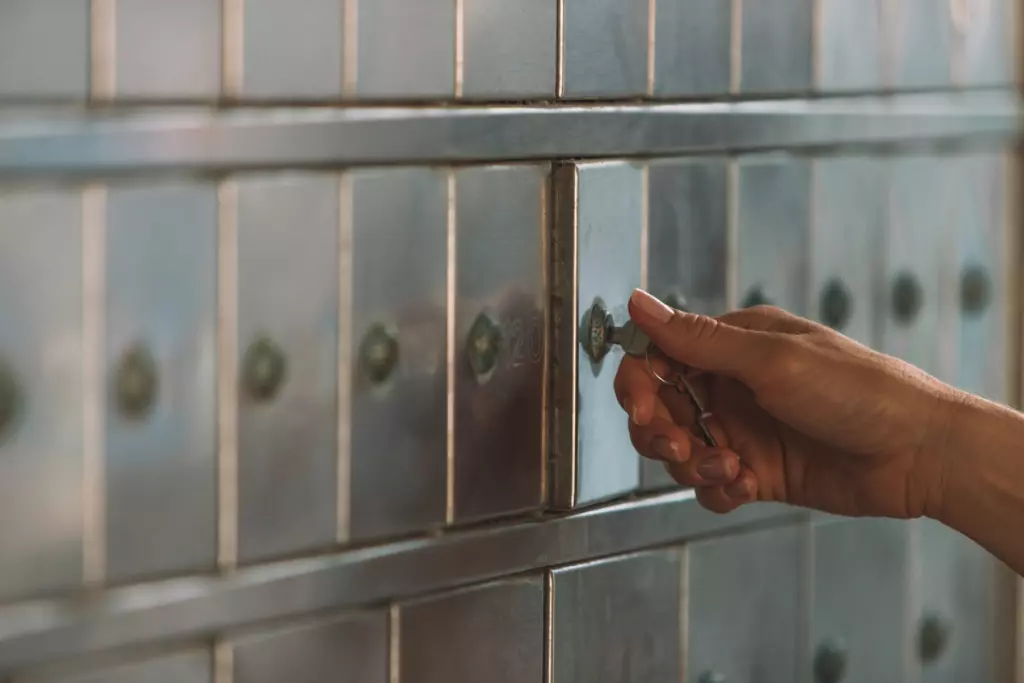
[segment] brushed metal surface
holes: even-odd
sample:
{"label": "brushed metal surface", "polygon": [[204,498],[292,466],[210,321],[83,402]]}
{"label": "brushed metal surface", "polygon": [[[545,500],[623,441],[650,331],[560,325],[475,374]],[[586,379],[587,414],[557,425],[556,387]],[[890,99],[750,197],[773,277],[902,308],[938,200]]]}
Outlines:
{"label": "brushed metal surface", "polygon": [[475,683],[485,680],[497,683],[538,683],[544,680],[545,658],[545,583],[540,575],[492,583],[418,601],[401,606],[398,620],[400,652],[399,667],[401,679],[406,683]]}
{"label": "brushed metal surface", "polygon": [[[1009,232],[1012,228],[1007,212],[1013,210],[1010,203],[1011,181],[1009,177],[1010,161],[1005,155],[996,153],[969,154],[949,161],[954,205],[953,228],[956,253],[955,277],[959,279],[967,268],[982,267],[988,281],[988,300],[984,310],[976,312],[965,311],[959,303],[957,357],[954,383],[961,388],[999,402],[1011,401],[1008,367],[1012,367],[1009,353],[1008,288],[1008,267],[1015,257],[1012,253],[1013,241]],[[956,297],[959,302],[960,295],[958,280]]]}
{"label": "brushed metal surface", "polygon": [[374,0],[359,3],[357,46],[358,51],[356,93],[360,99],[445,99],[454,96],[455,80],[455,32],[456,0]]}
{"label": "brushed metal surface", "polygon": [[[352,273],[352,396],[350,466],[351,538],[362,539],[426,529],[444,521],[446,509],[447,453],[447,367],[446,362],[448,177],[445,171],[430,169],[395,169],[357,172],[352,177],[353,268]],[[375,325],[394,327],[400,355],[393,375],[381,386],[372,386],[359,361],[360,347],[367,332]]]}
{"label": "brushed metal surface", "polygon": [[85,611],[73,598],[0,607],[0,674],[65,657],[160,642],[212,637],[219,632],[267,620],[299,617],[311,613],[379,604],[559,565],[574,563],[736,531],[754,524],[782,524],[804,516],[798,509],[772,504],[751,505],[724,517],[704,510],[695,502],[692,491],[681,491],[544,520],[500,525],[340,553],[293,560],[274,565],[245,568],[223,576],[193,577],[112,589],[96,596]]}
{"label": "brushed metal surface", "polygon": [[1016,28],[1020,19],[1020,5],[1010,0],[961,0],[960,12],[954,15],[954,25],[961,34],[964,54],[964,72],[962,76],[964,84],[971,86],[1011,85],[1015,82],[1017,71],[1014,43]]}
{"label": "brushed metal surface", "polygon": [[205,649],[191,650],[149,657],[105,667],[94,667],[91,671],[87,666],[83,672],[56,676],[44,674],[38,676],[31,674],[15,679],[20,683],[213,683],[213,670],[211,653]]}
{"label": "brushed metal surface", "polygon": [[238,179],[238,357],[243,365],[248,347],[263,338],[270,339],[282,354],[286,365],[281,387],[268,400],[257,400],[241,384],[238,396],[238,557],[244,562],[330,546],[335,541],[337,509],[337,397],[339,206],[339,181],[336,175],[305,175],[289,174]]}
{"label": "brushed metal surface", "polygon": [[618,326],[628,319],[627,304],[632,291],[641,284],[642,234],[644,227],[644,170],[632,163],[607,162],[563,166],[556,171],[556,203],[566,208],[556,212],[558,240],[562,245],[554,255],[559,270],[572,280],[572,291],[558,291],[559,300],[573,300],[572,311],[563,310],[556,325],[556,362],[559,366],[553,396],[557,408],[552,429],[556,430],[551,503],[559,509],[584,505],[628,493],[638,486],[640,463],[629,437],[626,417],[614,396],[613,378],[623,355],[620,347],[612,347],[598,363],[592,362],[579,343],[579,326],[594,302],[600,302]]}
{"label": "brushed metal surface", "polygon": [[115,76],[116,96],[129,99],[209,100],[219,95],[221,80],[221,0],[117,0],[115,23]]}
{"label": "brushed metal surface", "polygon": [[551,589],[551,683],[583,681],[590,683],[658,683],[683,680],[683,553],[678,548],[622,557],[553,570]]}
{"label": "brushed metal surface", "polygon": [[561,0],[561,87],[559,95],[565,99],[622,98],[637,97],[646,94],[648,85],[648,56],[649,0]]}
{"label": "brushed metal surface", "polygon": [[[216,556],[217,428],[216,417],[217,307],[217,199],[212,184],[186,183],[112,187],[108,193],[106,239],[106,318],[105,357],[107,409],[105,441],[106,577],[114,582],[214,568]],[[119,411],[115,395],[115,375],[122,353],[137,343],[148,348],[156,364],[158,387],[151,413],[140,418],[128,418]]]}
{"label": "brushed metal surface", "polygon": [[805,592],[808,580],[807,543],[809,532],[804,524],[700,541],[689,546],[687,599],[688,615],[686,682],[697,683],[703,673],[715,672],[729,681],[758,681],[762,683],[789,683],[800,678],[798,666],[803,663]]}
{"label": "brushed metal surface", "polygon": [[[727,308],[726,295],[728,272],[728,162],[724,159],[671,159],[651,162],[649,166],[648,203],[647,289],[664,300],[677,299],[690,311],[713,315],[723,313]],[[673,486],[674,482],[661,462],[642,459],[641,480],[645,489]]]}
{"label": "brushed metal surface", "polygon": [[[951,329],[955,324],[956,306],[955,242],[951,239],[953,209],[949,167],[950,159],[942,156],[905,156],[891,160],[889,196],[889,222],[886,249],[887,257],[885,286],[887,311],[881,343],[881,350],[905,360],[946,381],[951,381],[955,369],[956,338],[935,333],[939,329]],[[919,283],[922,296],[920,310],[912,320],[901,322],[895,316],[892,303],[892,288],[895,278],[904,273],[909,274]]]}
{"label": "brushed metal surface", "polygon": [[89,93],[89,0],[6,0],[0,10],[0,99],[84,99]]}
{"label": "brushed metal surface", "polygon": [[653,94],[657,97],[669,97],[703,95],[723,95],[730,92],[732,55],[731,40],[734,3],[720,0],[657,0],[655,9],[654,78]]}
{"label": "brushed metal surface", "polygon": [[558,25],[558,5],[548,0],[520,0],[514,3],[503,0],[464,0],[462,5],[464,41],[462,96],[466,99],[504,100],[529,97],[550,99],[555,96],[557,63]]}
{"label": "brushed metal surface", "polygon": [[812,668],[816,649],[829,642],[842,645],[846,653],[846,674],[842,680],[852,681],[913,680],[910,662],[913,646],[910,596],[911,582],[909,522],[884,519],[848,519],[830,518],[813,525],[814,565],[809,663]]}
{"label": "brushed metal surface", "polygon": [[244,0],[242,84],[241,97],[257,99],[337,99],[342,95],[344,47],[344,3],[338,0],[304,0],[300,11],[296,11],[296,6],[286,0]]}
{"label": "brushed metal surface", "polygon": [[832,282],[840,281],[849,298],[847,320],[836,328],[844,334],[868,346],[877,347],[886,313],[888,291],[885,278],[885,244],[888,209],[885,162],[878,158],[859,156],[829,156],[815,160],[813,168],[812,227],[810,270],[810,316],[823,322],[823,298]]}
{"label": "brushed metal surface", "polygon": [[758,291],[770,303],[798,315],[806,315],[809,268],[810,208],[811,179],[810,162],[806,158],[783,155],[758,155],[738,159],[737,164],[737,221],[738,225],[737,268],[739,303],[743,306]]}
{"label": "brushed metal surface", "polygon": [[778,0],[774,2],[744,2],[741,15],[741,91],[750,94],[798,94],[810,91],[813,85],[814,0]]}
{"label": "brushed metal surface", "polygon": [[[547,464],[544,428],[547,288],[548,192],[550,166],[503,166],[462,169],[456,172],[456,227],[455,376],[454,517],[460,521],[536,509],[543,503],[544,468]],[[485,375],[477,375],[470,362],[471,333],[480,315],[488,315],[501,329],[495,368]]]}
{"label": "brushed metal surface", "polygon": [[83,578],[83,392],[82,195],[75,191],[5,188],[0,194],[0,357],[13,373],[22,399],[12,422],[0,435],[0,537],[4,549],[0,561],[0,602],[75,587]]}
{"label": "brushed metal surface", "polygon": [[866,92],[883,90],[887,84],[887,21],[887,0],[820,0],[818,21],[819,31],[816,58],[816,85],[818,90],[825,92]]}
{"label": "brushed metal surface", "polygon": [[952,82],[954,39],[952,15],[953,2],[937,2],[933,0],[898,0],[889,4],[888,19],[891,23],[891,46],[892,62],[890,69],[895,89],[916,89],[949,87]]}
{"label": "brushed metal surface", "polygon": [[828,146],[871,143],[955,140],[966,137],[993,145],[1014,139],[1021,129],[1018,101],[1013,94],[974,92],[812,100],[721,103],[392,108],[298,109],[109,113],[95,113],[85,116],[47,110],[11,114],[0,128],[0,174],[101,174],[175,169],[230,170],[279,166],[359,165],[436,162],[642,156]]}
{"label": "brushed metal surface", "polygon": [[319,683],[324,680],[339,683],[386,683],[388,679],[388,615],[384,610],[372,613],[343,615],[254,632],[231,639],[234,683]]}

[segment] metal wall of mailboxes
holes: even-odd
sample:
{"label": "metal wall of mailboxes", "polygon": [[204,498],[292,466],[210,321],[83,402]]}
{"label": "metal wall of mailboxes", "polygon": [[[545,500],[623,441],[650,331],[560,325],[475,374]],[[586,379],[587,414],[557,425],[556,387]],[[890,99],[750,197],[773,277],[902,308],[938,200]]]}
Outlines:
{"label": "metal wall of mailboxes", "polygon": [[[943,145],[661,157],[640,147],[622,158],[423,166],[290,168],[199,174],[184,165],[169,176],[0,179],[0,679],[36,681],[349,681],[458,682],[871,681],[1019,680],[1024,674],[1013,576],[972,542],[933,523],[766,514],[709,535],[683,527],[629,553],[602,554],[599,535],[649,537],[628,512],[680,505],[663,468],[635,456],[611,384],[621,351],[593,359],[579,343],[579,319],[597,300],[621,323],[631,289],[642,285],[673,304],[709,314],[765,301],[822,321],[966,389],[1005,401],[1017,400],[1019,273],[1015,148],[967,139]],[[173,115],[178,105],[389,103],[414,119],[419,101],[480,103],[771,98],[1014,85],[1013,0],[304,0],[302,13],[283,0],[0,0],[0,105],[36,104],[54,117],[84,115],[64,104],[153,105]],[[365,564],[400,551],[421,559],[377,580],[394,585],[421,574],[437,578],[339,611],[343,587],[315,577],[321,563]],[[491,542],[601,513],[612,505],[606,526],[556,532],[521,565],[490,569]],[[458,558],[471,582],[446,582],[443,543],[467,533],[481,542]],[[278,609],[266,585],[306,569],[285,591],[310,609]],[[246,602],[229,618],[201,604],[233,590]],[[794,127],[817,125],[788,110]]]}

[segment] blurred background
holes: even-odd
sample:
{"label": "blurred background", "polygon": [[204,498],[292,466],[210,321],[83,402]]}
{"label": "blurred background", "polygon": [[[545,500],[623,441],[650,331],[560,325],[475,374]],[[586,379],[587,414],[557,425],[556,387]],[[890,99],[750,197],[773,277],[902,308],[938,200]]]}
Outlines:
{"label": "blurred background", "polygon": [[1019,580],[967,539],[928,521],[841,520],[769,504],[715,517],[633,450],[611,384],[622,353],[578,332],[591,310],[624,323],[629,293],[642,285],[676,307],[707,313],[768,302],[818,320],[965,389],[1018,406],[1021,377],[1018,180],[1020,3],[1015,0],[0,0],[0,681],[151,683],[666,683],[779,683],[1024,681]]}

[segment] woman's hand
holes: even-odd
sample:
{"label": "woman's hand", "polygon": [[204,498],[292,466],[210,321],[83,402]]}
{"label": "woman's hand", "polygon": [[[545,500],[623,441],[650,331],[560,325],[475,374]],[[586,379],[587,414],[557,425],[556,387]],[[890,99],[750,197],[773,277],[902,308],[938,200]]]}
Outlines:
{"label": "woman's hand", "polygon": [[[695,487],[699,503],[715,512],[727,512],[754,500],[784,502],[848,516],[920,517],[940,509],[945,485],[944,443],[965,395],[903,362],[873,351],[825,327],[770,307],[756,307],[712,318],[675,311],[639,289],[630,300],[630,317],[650,336],[653,344],[672,360],[691,369],[691,382],[713,416],[707,422],[720,447],[710,448],[696,435],[694,410],[688,396],[654,378],[645,359],[626,357],[614,383],[619,401],[628,414],[633,445],[645,457],[663,460],[676,482]],[[655,370],[665,378],[673,371],[665,360],[652,356]]]}

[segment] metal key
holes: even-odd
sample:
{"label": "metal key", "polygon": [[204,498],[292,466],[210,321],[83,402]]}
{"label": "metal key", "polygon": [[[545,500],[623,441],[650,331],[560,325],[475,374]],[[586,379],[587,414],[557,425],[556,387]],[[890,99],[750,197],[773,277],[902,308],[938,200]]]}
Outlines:
{"label": "metal key", "polygon": [[710,447],[717,447],[717,442],[707,426],[707,420],[710,416],[698,395],[685,376],[683,368],[674,368],[674,376],[668,379],[661,377],[652,367],[650,361],[650,353],[654,351],[664,356],[653,344],[648,335],[639,328],[631,320],[621,327],[612,326],[609,330],[608,341],[621,347],[630,356],[647,359],[648,367],[655,378],[664,384],[672,386],[681,393],[686,393],[691,401],[697,414],[696,423],[701,432],[704,442]]}

